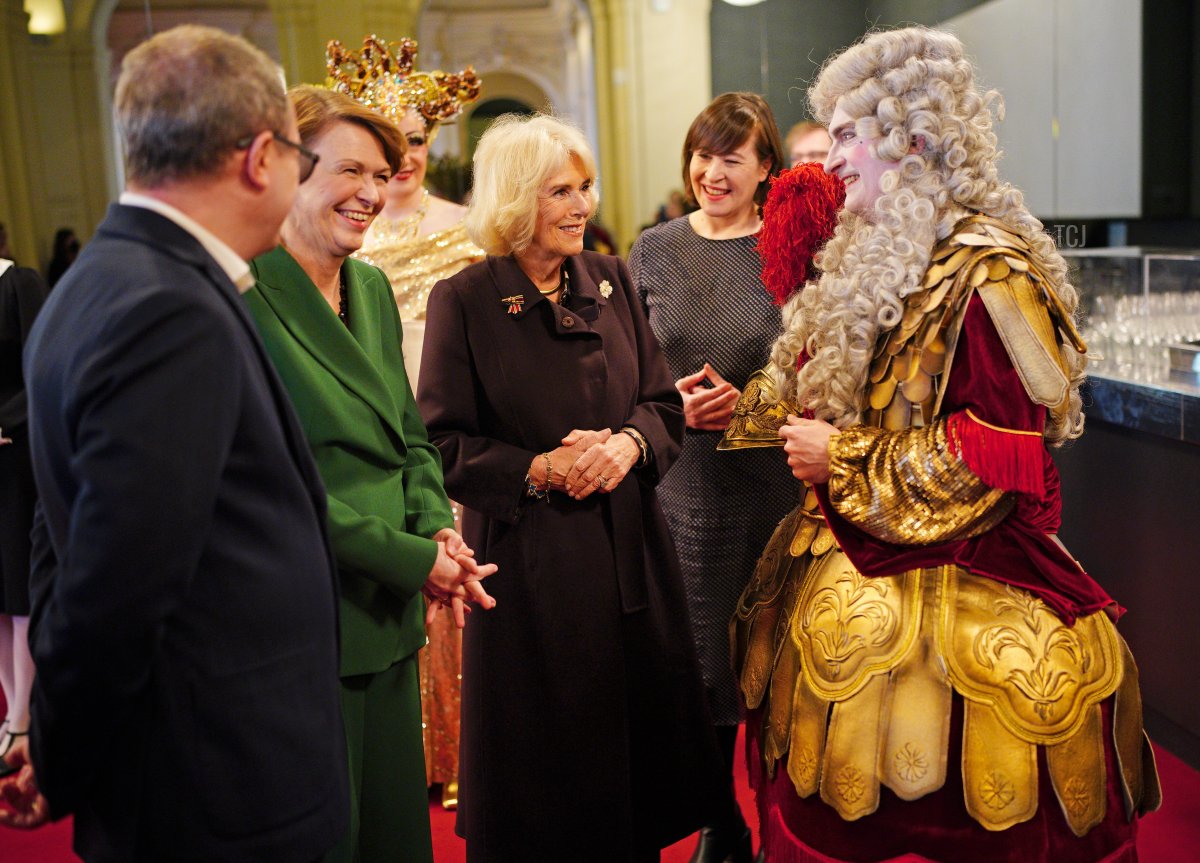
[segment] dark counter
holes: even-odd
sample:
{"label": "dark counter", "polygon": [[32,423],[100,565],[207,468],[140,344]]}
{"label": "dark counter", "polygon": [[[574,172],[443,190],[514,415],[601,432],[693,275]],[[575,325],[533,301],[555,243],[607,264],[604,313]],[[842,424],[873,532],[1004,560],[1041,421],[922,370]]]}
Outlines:
{"label": "dark counter", "polygon": [[1200,581],[1200,447],[1200,397],[1153,387],[1097,378],[1090,383],[1091,396],[1084,394],[1088,418],[1083,437],[1052,451],[1062,477],[1063,523],[1059,534],[1070,551],[1115,600],[1128,610],[1117,626],[1129,643],[1139,667],[1148,729],[1152,737],[1195,767],[1200,768],[1200,689],[1196,685],[1196,670],[1200,662],[1200,598],[1195,587]]}
{"label": "dark counter", "polygon": [[1200,387],[1183,384],[1151,385],[1093,375],[1089,377],[1083,388],[1084,411],[1089,424],[1098,421],[1136,431],[1144,432],[1200,446]]}

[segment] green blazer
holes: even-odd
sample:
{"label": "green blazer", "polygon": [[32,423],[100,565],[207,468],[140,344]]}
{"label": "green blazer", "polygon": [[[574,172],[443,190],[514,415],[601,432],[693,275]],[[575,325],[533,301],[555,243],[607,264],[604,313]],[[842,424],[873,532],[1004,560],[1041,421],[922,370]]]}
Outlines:
{"label": "green blazer", "polygon": [[402,328],[390,285],[381,270],[348,258],[341,271],[348,290],[349,328],[342,324],[297,261],[281,246],[251,262],[257,284],[245,296],[270,355],[292,399],[327,491],[329,530],[340,576],[341,676],[381,672],[426,643],[420,590],[436,558],[436,543],[428,537],[454,524],[437,450],[430,444],[406,375],[401,348]]}

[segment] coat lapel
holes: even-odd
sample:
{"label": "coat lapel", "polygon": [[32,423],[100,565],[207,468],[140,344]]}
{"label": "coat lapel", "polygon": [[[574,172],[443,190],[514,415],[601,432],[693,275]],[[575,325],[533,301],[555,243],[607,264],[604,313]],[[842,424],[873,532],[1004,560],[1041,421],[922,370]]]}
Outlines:
{"label": "coat lapel", "polygon": [[307,274],[283,247],[278,248],[255,259],[252,266],[262,297],[292,336],[330,375],[372,407],[389,427],[403,440],[399,408],[372,358],[381,359],[378,311],[355,267],[347,260],[341,269],[347,285],[350,326],[349,330],[339,321]]}

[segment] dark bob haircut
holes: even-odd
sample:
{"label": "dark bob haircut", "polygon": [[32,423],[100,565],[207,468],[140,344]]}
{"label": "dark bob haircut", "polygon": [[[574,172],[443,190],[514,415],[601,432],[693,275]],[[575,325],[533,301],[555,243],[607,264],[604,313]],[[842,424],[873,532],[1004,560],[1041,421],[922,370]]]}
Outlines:
{"label": "dark bob haircut", "polygon": [[787,166],[780,134],[773,113],[765,100],[757,94],[748,92],[729,92],[716,97],[692,122],[684,141],[682,171],[685,193],[690,204],[696,205],[697,201],[691,182],[689,167],[693,154],[698,151],[719,155],[731,153],[753,138],[755,152],[760,161],[770,165],[767,177],[758,185],[754,200],[761,207],[766,199],[771,178]]}

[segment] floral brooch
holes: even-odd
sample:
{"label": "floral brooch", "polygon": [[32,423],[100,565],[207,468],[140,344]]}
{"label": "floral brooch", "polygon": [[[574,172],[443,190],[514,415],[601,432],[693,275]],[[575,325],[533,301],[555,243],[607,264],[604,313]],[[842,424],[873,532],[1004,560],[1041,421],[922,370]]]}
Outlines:
{"label": "floral brooch", "polygon": [[608,280],[602,280],[599,284],[599,291],[602,297],[606,299],[610,297],[613,291],[613,287]]}

